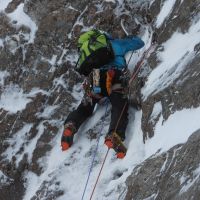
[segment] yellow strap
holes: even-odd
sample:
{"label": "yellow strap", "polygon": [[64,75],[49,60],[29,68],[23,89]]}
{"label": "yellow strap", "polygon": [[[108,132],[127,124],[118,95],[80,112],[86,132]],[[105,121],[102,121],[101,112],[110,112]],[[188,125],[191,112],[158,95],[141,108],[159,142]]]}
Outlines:
{"label": "yellow strap", "polygon": [[110,95],[112,91],[112,78],[108,72],[106,74],[106,87],[108,95]]}

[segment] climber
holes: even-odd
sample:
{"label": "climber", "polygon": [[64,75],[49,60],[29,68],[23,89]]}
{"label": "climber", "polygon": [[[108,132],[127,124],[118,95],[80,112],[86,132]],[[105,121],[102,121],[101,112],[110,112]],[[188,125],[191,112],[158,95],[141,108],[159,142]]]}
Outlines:
{"label": "climber", "polygon": [[[81,52],[77,65],[78,66],[77,71],[86,76],[83,86],[85,93],[83,99],[78,108],[69,114],[64,124],[64,129],[61,141],[62,150],[64,151],[70,148],[73,143],[73,139],[74,135],[85,120],[92,115],[96,103],[99,103],[104,97],[108,97],[112,106],[111,111],[111,120],[108,133],[105,138],[105,143],[109,148],[113,148],[116,153],[118,158],[123,158],[126,153],[126,149],[122,142],[125,140],[125,133],[128,121],[128,98],[125,94],[125,89],[128,84],[128,71],[125,58],[125,54],[129,51],[138,50],[144,46],[144,42],[138,37],[129,37],[122,39],[114,39],[109,35],[96,30],[92,30],[80,36],[78,43],[80,52]],[[123,113],[118,123],[118,121],[123,109]]]}

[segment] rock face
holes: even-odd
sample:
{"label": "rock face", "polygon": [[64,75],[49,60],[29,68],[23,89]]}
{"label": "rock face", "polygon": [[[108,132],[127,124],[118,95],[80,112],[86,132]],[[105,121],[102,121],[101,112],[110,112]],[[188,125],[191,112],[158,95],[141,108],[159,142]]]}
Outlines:
{"label": "rock face", "polygon": [[[151,1],[142,0],[139,2],[135,0],[110,1],[100,0],[91,1],[87,0],[46,0],[42,1],[38,0],[12,0],[0,14],[0,93],[1,97],[0,106],[0,190],[1,198],[5,200],[19,200],[23,199],[27,181],[24,176],[28,171],[40,175],[46,170],[43,164],[46,155],[53,147],[53,142],[62,130],[63,123],[73,104],[80,100],[70,94],[75,91],[81,98],[80,84],[82,79],[73,69],[77,59],[76,41],[81,32],[91,28],[98,28],[112,33],[114,37],[123,38],[126,34],[135,35],[146,35],[150,38],[154,35],[158,45],[145,64],[139,76],[131,86],[131,104],[139,100],[134,97],[139,95],[139,89],[144,85],[149,73],[161,62],[157,54],[163,50],[163,45],[177,30],[185,34],[193,22],[199,20],[199,0],[177,0],[173,9],[168,17],[160,27],[156,27],[155,20],[163,5],[164,1],[157,0]],[[135,169],[126,182],[128,190],[125,199],[197,199],[200,195],[199,178],[196,174],[199,162],[199,142],[200,138],[197,131],[184,145],[176,146],[166,153],[162,154],[158,157],[153,157],[147,160]],[[152,121],[151,116],[155,103],[161,102],[164,121],[176,111],[185,108],[196,107],[200,106],[200,43],[195,46],[193,58],[188,62],[183,63],[185,68],[181,75],[170,85],[160,92],[150,94],[146,99],[141,97],[143,114],[142,119],[142,127],[144,135],[144,141],[149,137],[153,137],[155,126],[159,116]],[[56,199],[64,193],[56,179],[43,182],[32,199]],[[18,12],[23,13],[22,17],[16,17]],[[51,190],[51,185],[55,185],[56,191]],[[15,140],[20,141],[20,146],[16,145]],[[11,105],[7,99],[12,99]]]}
{"label": "rock face", "polygon": [[125,198],[127,200],[154,199],[173,199],[182,200],[195,199],[195,200],[199,199],[200,194],[200,190],[199,186],[200,180],[199,173],[200,167],[199,163],[200,155],[199,141],[200,143],[200,130],[192,135],[185,144],[176,146],[172,148],[167,152],[155,157],[150,158],[146,160],[140,165],[135,168],[132,174],[126,181],[128,187],[127,194]]}
{"label": "rock face", "polygon": [[[155,102],[161,102],[162,106],[162,114],[165,120],[172,114],[176,111],[184,108],[197,107],[200,105],[199,96],[200,87],[199,70],[199,65],[200,55],[198,45],[194,49],[194,58],[187,62],[183,63],[185,69],[179,77],[174,81],[172,85],[161,91],[155,94],[151,94],[143,103],[143,113],[142,126],[144,134],[144,140],[149,137],[151,137],[155,134],[153,128],[156,122],[152,124],[152,122],[150,119],[153,109]],[[199,0],[195,1],[176,1],[174,8],[171,12],[169,16],[160,27],[156,27],[155,31],[157,34],[157,43],[158,41],[157,53],[162,51],[163,45],[174,33],[178,31],[182,33],[187,32],[191,24],[195,22],[193,20],[197,15],[197,7],[199,7]],[[153,19],[157,15],[159,6],[161,8],[160,1],[154,1],[149,10],[149,11]],[[149,59],[148,63],[151,69],[158,65],[159,61],[159,56],[158,58],[155,52]],[[175,74],[177,69],[172,69],[170,73],[172,77],[174,72]],[[184,60],[184,57],[180,59]],[[191,74],[195,74],[194,76]]]}

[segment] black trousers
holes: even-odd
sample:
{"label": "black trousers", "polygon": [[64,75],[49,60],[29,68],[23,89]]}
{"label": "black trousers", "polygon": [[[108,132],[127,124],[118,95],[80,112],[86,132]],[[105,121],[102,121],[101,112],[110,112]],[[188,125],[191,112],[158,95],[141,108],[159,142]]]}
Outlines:
{"label": "black trousers", "polygon": [[[111,110],[111,120],[108,134],[110,134],[115,130],[122,139],[123,141],[125,138],[125,133],[128,122],[128,99],[123,97],[125,96],[121,93],[117,92],[112,92],[110,96],[108,96],[109,99],[112,107]],[[93,100],[92,104],[88,103],[86,106],[82,101],[81,103],[76,110],[72,111],[68,116],[65,122],[65,123],[72,122],[73,122],[75,126],[78,130],[81,125],[86,119],[92,115],[94,108],[96,103],[98,103],[98,100],[94,99]],[[119,122],[120,115],[121,117],[120,121]],[[123,109],[123,114],[122,112]]]}

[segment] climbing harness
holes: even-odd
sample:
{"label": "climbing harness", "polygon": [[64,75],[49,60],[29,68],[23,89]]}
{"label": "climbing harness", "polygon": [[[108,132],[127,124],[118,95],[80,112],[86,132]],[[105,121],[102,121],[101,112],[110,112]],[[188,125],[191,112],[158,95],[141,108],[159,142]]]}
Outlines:
{"label": "climbing harness", "polygon": [[100,69],[93,69],[92,73],[93,75],[92,74],[93,84],[93,90],[94,94],[98,94],[101,93],[100,80]]}

